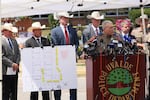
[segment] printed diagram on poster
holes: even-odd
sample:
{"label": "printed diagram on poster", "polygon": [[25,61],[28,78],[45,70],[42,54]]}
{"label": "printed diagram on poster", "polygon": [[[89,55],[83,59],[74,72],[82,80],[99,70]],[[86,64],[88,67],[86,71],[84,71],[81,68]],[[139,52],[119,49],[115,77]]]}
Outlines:
{"label": "printed diagram on poster", "polygon": [[22,73],[23,85],[23,91],[34,91],[53,90],[64,89],[68,89],[73,88],[71,89],[77,88],[77,84],[76,67],[76,59],[75,46],[67,45],[69,46],[57,46],[53,47],[53,48],[49,46],[42,48],[38,47],[32,48],[25,48],[21,50],[21,62],[23,74]]}

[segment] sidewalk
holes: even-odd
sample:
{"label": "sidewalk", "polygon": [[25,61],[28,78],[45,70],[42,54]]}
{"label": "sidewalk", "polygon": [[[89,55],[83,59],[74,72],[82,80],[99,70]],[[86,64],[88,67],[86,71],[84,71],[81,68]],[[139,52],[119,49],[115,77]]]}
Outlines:
{"label": "sidewalk", "polygon": [[[77,79],[78,83],[77,94],[77,100],[86,100],[86,76],[84,75],[86,75],[85,71],[86,73],[85,68],[85,61],[83,60],[79,60],[77,64],[77,75],[78,75]],[[30,100],[30,92],[23,92],[22,77],[22,75],[21,77],[22,73],[19,74],[18,85],[18,100]],[[69,100],[69,90],[62,90],[62,94],[61,99],[64,100]],[[53,93],[54,92],[50,92],[50,95],[52,99],[50,100],[54,100]],[[41,92],[39,92],[39,100],[42,100]]]}

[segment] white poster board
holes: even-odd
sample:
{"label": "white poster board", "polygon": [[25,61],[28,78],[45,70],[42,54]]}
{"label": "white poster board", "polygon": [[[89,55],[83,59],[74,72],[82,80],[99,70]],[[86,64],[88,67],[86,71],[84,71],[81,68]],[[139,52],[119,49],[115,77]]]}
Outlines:
{"label": "white poster board", "polygon": [[67,45],[69,46],[57,46],[53,47],[53,48],[49,46],[50,47],[39,48],[41,47],[31,48],[25,48],[21,50],[22,69],[23,73],[22,77],[23,81],[23,91],[37,91],[50,90],[67,89],[71,89],[77,88],[77,84],[76,67],[76,61],[75,46]]}

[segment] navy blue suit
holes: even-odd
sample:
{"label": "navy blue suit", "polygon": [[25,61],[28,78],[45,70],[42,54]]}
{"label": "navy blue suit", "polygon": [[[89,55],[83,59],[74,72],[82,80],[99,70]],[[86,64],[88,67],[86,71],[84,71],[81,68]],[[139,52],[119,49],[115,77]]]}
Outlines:
{"label": "navy blue suit", "polygon": [[[57,26],[57,27],[51,30],[51,36],[52,44],[57,45],[66,45],[66,40],[63,32],[60,26]],[[75,45],[76,49],[78,48],[79,44],[79,43],[76,30],[70,26],[66,27],[68,28],[69,34],[70,44],[68,45]]]}
{"label": "navy blue suit", "polygon": [[[60,26],[57,26],[57,27],[51,30],[51,36],[52,44],[55,45],[67,45],[66,42],[66,41],[63,31]],[[67,28],[69,32],[69,38],[70,42],[69,40],[69,45],[75,45],[76,49],[77,50],[79,43],[76,30],[70,26],[67,26]],[[77,100],[77,89],[70,89],[70,100]],[[61,100],[61,90],[55,90],[54,93],[55,100]]]}

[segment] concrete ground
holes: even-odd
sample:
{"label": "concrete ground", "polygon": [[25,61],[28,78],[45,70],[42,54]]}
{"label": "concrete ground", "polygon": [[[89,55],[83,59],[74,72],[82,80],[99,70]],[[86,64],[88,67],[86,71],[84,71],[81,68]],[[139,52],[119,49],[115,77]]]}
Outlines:
{"label": "concrete ground", "polygon": [[[77,67],[77,75],[78,75],[77,79],[78,83],[77,94],[77,100],[86,100],[86,78],[85,73],[86,75],[85,70],[85,62],[84,60],[80,60],[79,62],[78,60]],[[18,82],[18,100],[30,100],[30,92],[23,92],[22,78],[22,74],[20,71]],[[62,90],[62,94],[61,99],[64,100],[69,100],[69,90]],[[49,100],[54,100],[53,92],[50,91],[50,95],[51,99]],[[41,92],[39,92],[39,100],[42,100]]]}

